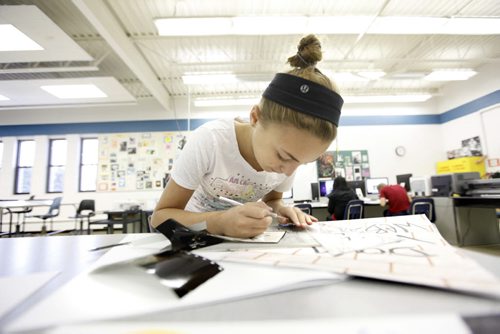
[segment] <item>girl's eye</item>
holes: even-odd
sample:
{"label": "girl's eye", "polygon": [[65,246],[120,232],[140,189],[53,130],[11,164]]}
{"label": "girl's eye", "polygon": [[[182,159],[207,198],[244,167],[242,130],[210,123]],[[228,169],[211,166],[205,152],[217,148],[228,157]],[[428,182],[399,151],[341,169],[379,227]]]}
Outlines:
{"label": "girl's eye", "polygon": [[280,153],[277,153],[277,155],[279,159],[279,160],[284,161],[290,160],[289,159],[282,156],[281,155]]}

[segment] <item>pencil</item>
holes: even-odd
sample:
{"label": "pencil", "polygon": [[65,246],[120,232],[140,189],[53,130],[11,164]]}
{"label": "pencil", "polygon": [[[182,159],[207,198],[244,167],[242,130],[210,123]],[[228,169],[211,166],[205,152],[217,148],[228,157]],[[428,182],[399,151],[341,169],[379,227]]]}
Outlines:
{"label": "pencil", "polygon": [[[242,203],[232,199],[221,196],[217,196],[220,200],[225,202],[236,206],[240,206],[244,204]],[[288,218],[279,215],[273,212],[270,212],[270,214],[268,214],[274,218],[281,218],[286,219]]]}

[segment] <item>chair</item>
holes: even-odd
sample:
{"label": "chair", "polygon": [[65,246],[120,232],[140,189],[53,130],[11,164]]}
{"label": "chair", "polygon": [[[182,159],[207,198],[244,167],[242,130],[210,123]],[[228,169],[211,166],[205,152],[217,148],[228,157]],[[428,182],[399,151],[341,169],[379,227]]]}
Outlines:
{"label": "chair", "polygon": [[143,213],[140,208],[132,208],[132,209],[120,211],[110,211],[106,212],[109,218],[103,220],[93,221],[89,221],[88,225],[87,234],[90,234],[92,225],[106,225],[107,234],[114,234],[114,226],[118,224],[122,226],[122,232],[127,233],[129,224],[140,223],[142,230]]}
{"label": "chair", "polygon": [[74,216],[71,216],[67,218],[72,218],[79,222],[80,228],[79,226],[80,233],[84,234],[83,233],[83,224],[85,219],[89,222],[90,222],[90,218],[95,215],[95,200],[91,199],[85,199],[80,202],[78,207]]}
{"label": "chair", "polygon": [[421,214],[425,214],[430,221],[434,223],[436,219],[434,200],[431,198],[417,198],[413,199],[410,206],[409,213],[412,215]]}
{"label": "chair", "polygon": [[347,203],[347,204],[345,208],[344,215],[344,220],[360,219],[363,217],[364,209],[364,202],[361,200],[352,200]]}
{"label": "chair", "polygon": [[312,205],[309,203],[298,203],[293,205],[299,209],[309,215],[312,215]]}
{"label": "chair", "polygon": [[52,225],[53,219],[53,218],[59,215],[61,202],[62,201],[62,197],[57,197],[53,199],[52,203],[49,208],[48,212],[46,214],[36,215],[25,215],[25,217],[29,217],[42,219],[43,221],[42,229],[41,230],[41,234],[47,234],[46,220],[50,218]]}

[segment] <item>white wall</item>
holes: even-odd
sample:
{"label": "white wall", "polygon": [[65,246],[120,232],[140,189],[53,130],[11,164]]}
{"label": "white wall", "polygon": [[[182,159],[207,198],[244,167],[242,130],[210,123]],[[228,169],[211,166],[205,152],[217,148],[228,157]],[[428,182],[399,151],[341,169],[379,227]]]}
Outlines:
{"label": "white wall", "polygon": [[[479,135],[483,142],[487,142],[490,157],[500,156],[500,132],[491,123],[499,124],[498,107],[494,107],[439,125],[340,126],[338,138],[328,150],[369,150],[371,176],[388,176],[391,183],[395,182],[395,174],[412,173],[416,176],[435,174],[435,162],[446,159],[446,150],[460,147],[462,139]],[[191,117],[195,118],[204,115],[188,108],[187,99],[180,98],[172,100],[176,113],[162,111],[155,101],[142,101],[136,106],[101,107],[89,108],[74,108],[0,111],[0,125],[66,123],[169,119]],[[346,105],[342,115],[352,117],[373,116],[424,115],[442,113],[490,93],[500,88],[500,68],[489,66],[479,75],[465,82],[453,83],[445,87],[440,98],[435,98],[425,103],[389,105]],[[160,195],[159,191],[148,191],[105,193],[77,193],[79,151],[80,135],[69,135],[68,140],[68,162],[65,180],[64,203],[76,203],[85,198],[94,198],[97,202],[97,210],[114,209],[122,202],[136,202],[151,208]],[[18,137],[0,138],[4,143],[3,167],[0,171],[0,198],[25,197],[12,195],[14,178],[15,150]],[[32,193],[39,197],[50,198],[56,195],[45,193],[47,155],[47,146],[50,136],[36,136],[37,147],[36,164],[34,168]],[[310,198],[310,182],[316,182],[316,165],[313,163],[299,168],[294,186],[294,198],[299,199]],[[213,109],[210,117],[233,117],[237,115],[247,116],[250,108],[240,107],[231,110]],[[395,146],[403,145],[408,153],[403,157],[395,156]]]}
{"label": "white wall", "polygon": [[[481,141],[483,152],[490,158],[500,158],[500,132],[497,127],[500,123],[500,105],[494,105],[474,113],[448,122],[443,124],[441,132],[442,136],[440,140],[443,144],[443,148],[445,152],[451,150],[460,148],[463,139],[479,136]],[[458,82],[447,85],[443,90],[443,94],[437,101],[438,111],[441,113],[460,106],[472,100],[476,99],[500,89],[500,66],[494,64],[483,68],[480,74],[465,82]],[[487,172],[493,172],[500,169],[487,167]]]}
{"label": "white wall", "polygon": [[442,113],[462,105],[466,103],[500,89],[500,67],[497,63],[483,66],[479,69],[480,73],[477,75],[466,81],[459,81],[450,83],[443,87],[436,102],[437,112]]}
{"label": "white wall", "polygon": [[[33,168],[31,194],[40,199],[49,199],[63,195],[63,205],[60,214],[54,221],[58,222],[54,229],[72,229],[75,221],[67,217],[74,215],[78,204],[82,199],[94,199],[96,203],[96,210],[101,212],[107,210],[120,209],[120,203],[135,203],[145,209],[152,210],[161,195],[161,191],[142,191],[109,193],[89,192],[78,192],[80,149],[80,135],[68,135],[64,136],[68,141],[67,160],[64,182],[64,193],[46,193],[46,176],[48,157],[48,144],[50,138],[62,138],[62,136],[4,137],[4,154],[2,168],[0,172],[0,199],[26,199],[30,195],[13,195],[14,185],[14,176],[17,141],[21,139],[34,139],[36,143],[36,154]],[[47,213],[47,207],[34,208],[33,213]],[[40,230],[37,224],[27,224],[27,230]],[[33,218],[26,221],[30,222],[37,222],[41,221]],[[7,220],[9,216],[7,215],[2,219]],[[90,134],[84,137],[92,137]],[[4,232],[7,227],[3,227]]]}
{"label": "white wall", "polygon": [[[436,174],[435,163],[446,158],[441,141],[441,130],[440,125],[390,125],[388,126],[350,126],[340,127],[337,140],[330,146],[329,151],[342,150],[368,150],[371,176],[378,177],[389,177],[389,183],[395,183],[397,174],[411,173],[415,176],[431,175]],[[312,163],[305,166],[301,166],[297,174],[294,184],[294,199],[311,199],[310,182],[317,182],[316,164]],[[396,156],[395,151],[396,146],[405,146],[406,154],[402,157]]]}

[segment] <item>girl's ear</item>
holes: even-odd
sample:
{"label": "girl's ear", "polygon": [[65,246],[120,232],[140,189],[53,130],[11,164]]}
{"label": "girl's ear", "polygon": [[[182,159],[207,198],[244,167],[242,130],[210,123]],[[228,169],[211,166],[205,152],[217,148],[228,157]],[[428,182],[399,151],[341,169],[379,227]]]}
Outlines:
{"label": "girl's ear", "polygon": [[258,105],[254,105],[251,110],[250,115],[250,124],[253,126],[255,126],[259,120],[261,111]]}

